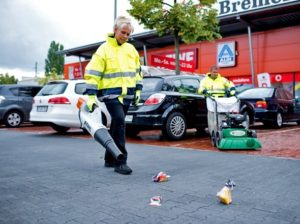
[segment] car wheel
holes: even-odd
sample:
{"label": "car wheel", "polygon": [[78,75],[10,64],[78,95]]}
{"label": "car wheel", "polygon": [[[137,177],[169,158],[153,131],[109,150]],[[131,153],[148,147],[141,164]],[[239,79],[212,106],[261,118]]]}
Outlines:
{"label": "car wheel", "polygon": [[68,127],[66,127],[54,124],[51,124],[51,127],[57,132],[62,134],[67,132],[70,128]]}
{"label": "car wheel", "polygon": [[216,145],[215,143],[216,147],[219,147],[222,137],[222,134],[218,131],[216,135]]}
{"label": "car wheel", "polygon": [[243,115],[245,119],[246,120],[242,122],[242,125],[247,129],[249,129],[250,125],[250,116],[248,112],[249,111],[245,111],[244,113],[243,111]]}
{"label": "car wheel", "polygon": [[257,138],[257,134],[255,130],[250,130],[252,131],[248,131],[248,136],[253,138]]}
{"label": "car wheel", "polygon": [[165,126],[163,130],[163,134],[168,138],[172,140],[179,140],[183,138],[185,136],[187,127],[186,120],[183,114],[179,112],[175,112],[171,114],[170,114],[166,121]]}
{"label": "car wheel", "polygon": [[6,126],[9,127],[13,128],[15,127],[19,127],[23,121],[23,116],[20,111],[13,110],[15,111],[10,111],[5,115],[4,120]]}
{"label": "car wheel", "polygon": [[211,136],[211,143],[213,147],[216,147],[216,138],[215,133],[216,132],[212,131]]}
{"label": "car wheel", "polygon": [[277,112],[276,116],[276,120],[274,121],[273,126],[275,126],[277,128],[281,128],[283,124],[283,122],[282,113],[278,112]]}
{"label": "car wheel", "polygon": [[140,130],[138,128],[134,127],[126,127],[126,136],[134,138],[135,137],[140,133]]}

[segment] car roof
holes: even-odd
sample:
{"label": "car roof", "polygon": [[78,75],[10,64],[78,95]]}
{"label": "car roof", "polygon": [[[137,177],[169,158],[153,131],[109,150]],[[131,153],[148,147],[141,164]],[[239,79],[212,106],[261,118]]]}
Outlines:
{"label": "car roof", "polygon": [[[176,71],[174,70],[163,68],[156,67],[152,66],[141,66],[141,70],[143,74],[144,77],[155,76],[155,77],[170,76],[179,76],[177,75],[176,75]],[[180,71],[180,75],[194,75],[203,76],[204,78],[204,74],[194,73],[192,72]]]}
{"label": "car roof", "polygon": [[280,87],[279,88],[277,87],[254,87],[252,88],[246,89],[245,91],[253,90],[258,89],[284,89]]}
{"label": "car roof", "polygon": [[200,79],[204,78],[204,76],[198,75],[156,75],[152,76],[146,76],[143,78],[160,78],[168,80],[178,78],[196,78],[200,80]]}
{"label": "car roof", "polygon": [[40,85],[34,84],[30,85],[32,84],[0,84],[0,87],[43,87]]}
{"label": "car roof", "polygon": [[86,81],[83,79],[73,79],[69,80],[65,79],[66,80],[52,80],[47,83],[56,83],[60,82],[71,83],[81,83]]}

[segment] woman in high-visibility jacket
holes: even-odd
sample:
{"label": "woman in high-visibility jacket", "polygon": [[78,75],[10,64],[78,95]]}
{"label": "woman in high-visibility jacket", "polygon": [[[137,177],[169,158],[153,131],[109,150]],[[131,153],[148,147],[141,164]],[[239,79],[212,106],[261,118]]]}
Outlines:
{"label": "woman in high-visibility jacket", "polygon": [[[116,19],[113,30],[115,32],[108,34],[107,41],[99,47],[86,67],[84,77],[88,85],[87,92],[89,98],[87,102],[87,105],[91,111],[96,101],[96,96],[104,96],[104,102],[112,118],[110,129],[111,135],[119,149],[125,156],[124,161],[117,161],[106,149],[105,156],[105,167],[114,167],[116,172],[123,174],[130,174],[132,171],[127,164],[127,151],[125,147],[125,117],[131,102],[138,103],[140,99],[140,93],[142,89],[142,78],[140,66],[140,60],[139,55],[133,45],[126,42],[133,31],[133,27],[129,18],[121,16]],[[105,96],[109,96],[109,98],[105,98]]]}
{"label": "woman in high-visibility jacket", "polygon": [[235,87],[233,83],[227,79],[221,76],[218,72],[218,67],[214,65],[214,66],[211,67],[210,71],[202,81],[201,79],[199,90],[198,88],[198,93],[201,94],[206,95],[208,94],[216,97],[233,96],[235,95]]}

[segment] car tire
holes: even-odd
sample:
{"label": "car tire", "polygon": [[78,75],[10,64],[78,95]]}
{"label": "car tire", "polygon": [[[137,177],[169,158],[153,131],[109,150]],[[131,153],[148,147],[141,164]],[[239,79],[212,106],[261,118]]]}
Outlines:
{"label": "car tire", "polygon": [[211,139],[211,143],[213,147],[216,147],[216,138],[215,133],[213,130],[210,137]]}
{"label": "car tire", "polygon": [[283,122],[282,113],[281,112],[277,112],[275,121],[273,122],[273,126],[276,128],[281,128],[283,126]]}
{"label": "car tire", "polygon": [[13,110],[8,112],[7,112],[4,118],[4,122],[6,126],[12,128],[19,127],[23,121],[23,116],[21,112],[17,110]]}
{"label": "car tire", "polygon": [[54,124],[51,124],[51,127],[57,132],[61,134],[63,134],[67,132],[70,128],[68,127],[66,127]]}
{"label": "car tire", "polygon": [[248,132],[248,136],[253,138],[257,138],[257,134],[255,130],[251,130],[249,131]]}
{"label": "car tire", "polygon": [[244,111],[243,114],[244,118],[245,116],[245,120],[246,121],[242,122],[243,126],[247,129],[249,129],[250,125],[250,116],[248,111]]}
{"label": "car tire", "polygon": [[163,131],[163,135],[169,139],[174,140],[179,140],[183,139],[186,133],[187,125],[186,119],[182,113],[178,112],[174,112],[169,115],[166,121],[162,133]]}
{"label": "car tire", "polygon": [[219,147],[222,137],[222,133],[218,131],[216,135],[216,144],[215,142],[216,147]]}

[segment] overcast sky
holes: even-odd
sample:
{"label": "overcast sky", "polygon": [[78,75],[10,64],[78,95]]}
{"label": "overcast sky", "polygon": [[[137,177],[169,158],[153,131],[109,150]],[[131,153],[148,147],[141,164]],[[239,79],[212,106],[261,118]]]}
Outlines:
{"label": "overcast sky", "polygon": [[[23,76],[35,76],[35,64],[37,61],[38,75],[41,76],[44,72],[44,64],[51,41],[53,40],[63,45],[65,49],[81,46],[105,40],[107,33],[112,31],[114,19],[114,0],[0,0],[0,13],[1,17],[0,24],[0,74],[10,73],[19,79]],[[128,15],[126,10],[130,8],[129,0],[117,0],[117,15]],[[143,32],[143,27],[133,20],[135,28],[135,33]]]}

